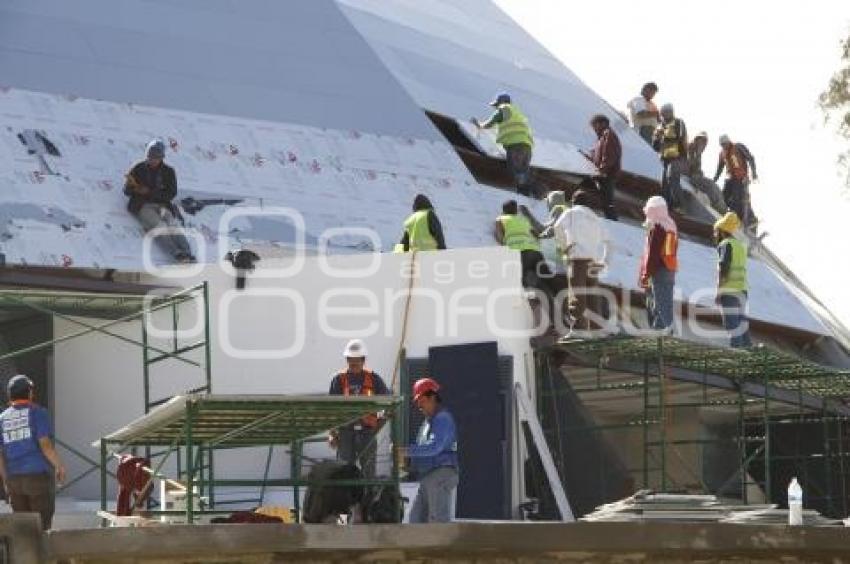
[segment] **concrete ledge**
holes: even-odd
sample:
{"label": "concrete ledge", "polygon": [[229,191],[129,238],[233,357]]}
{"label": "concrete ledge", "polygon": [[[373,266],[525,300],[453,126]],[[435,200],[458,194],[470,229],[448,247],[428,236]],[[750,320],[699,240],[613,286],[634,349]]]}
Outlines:
{"label": "concrete ledge", "polygon": [[8,561],[15,564],[34,564],[46,561],[45,543],[40,518],[37,514],[7,514],[0,517],[0,562]]}
{"label": "concrete ledge", "polygon": [[268,562],[283,558],[287,561],[334,562],[352,561],[415,562],[459,562],[471,559],[480,562],[620,561],[623,557],[633,560],[693,561],[708,562],[742,559],[749,561],[818,562],[850,562],[850,530],[839,528],[791,528],[783,526],[751,526],[712,524],[620,523],[491,523],[487,522],[438,525],[382,525],[342,527],[330,525],[226,525],[107,529],[52,532],[46,535],[49,554],[57,561],[90,562]]}

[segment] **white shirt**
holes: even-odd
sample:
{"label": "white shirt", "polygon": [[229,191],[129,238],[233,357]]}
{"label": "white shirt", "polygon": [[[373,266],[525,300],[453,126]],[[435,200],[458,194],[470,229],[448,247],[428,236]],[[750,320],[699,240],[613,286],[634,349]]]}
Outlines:
{"label": "white shirt", "polygon": [[654,104],[650,101],[646,100],[641,94],[630,101],[627,106],[630,112],[633,127],[637,129],[643,126],[657,127],[658,123],[658,118],[655,116],[638,117],[637,113],[643,111],[649,111],[650,109],[654,109]]}
{"label": "white shirt", "polygon": [[577,205],[563,212],[553,227],[555,237],[561,248],[565,250],[568,260],[591,260],[603,264],[607,262],[610,238],[604,223],[589,207]]}

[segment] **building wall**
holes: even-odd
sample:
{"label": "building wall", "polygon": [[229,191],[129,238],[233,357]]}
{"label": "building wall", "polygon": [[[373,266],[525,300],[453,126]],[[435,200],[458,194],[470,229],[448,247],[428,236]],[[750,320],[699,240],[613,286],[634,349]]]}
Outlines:
{"label": "building wall", "polygon": [[[213,393],[290,393],[295,394],[326,393],[333,373],[343,366],[342,350],[349,337],[363,337],[369,349],[368,364],[390,384],[401,333],[410,254],[378,254],[332,257],[326,262],[318,257],[305,257],[300,271],[292,276],[268,278],[273,268],[295,264],[292,258],[264,262],[248,279],[246,291],[235,291],[233,273],[218,265],[199,266],[199,273],[180,280],[164,277],[148,280],[162,284],[188,286],[207,280],[210,286]],[[497,340],[500,355],[513,355],[515,379],[527,385],[530,363],[529,330],[533,316],[519,284],[519,256],[502,248],[456,250],[417,254],[418,276],[414,278],[405,345],[407,357],[428,357],[428,347]],[[142,358],[140,348],[103,335],[90,335],[56,345],[56,418],[59,437],[94,459],[98,451],[89,445],[105,433],[122,426],[143,413]],[[171,361],[151,371],[152,398],[164,397],[202,382],[201,372]],[[236,453],[218,458],[217,476],[262,476],[266,451],[248,456]],[[83,498],[95,498],[99,491],[95,474],[75,485],[68,493]],[[188,304],[180,309],[180,327],[188,330],[197,318]],[[281,476],[288,461],[279,448],[273,458],[272,476]],[[116,330],[125,336],[139,338],[139,323],[127,323]],[[64,321],[55,320],[56,337],[79,329]],[[73,476],[86,467],[77,458],[65,452]],[[155,318],[154,325],[165,328],[170,311]],[[286,356],[280,351],[300,344],[301,348]],[[199,337],[190,334],[180,341],[181,346]],[[166,347],[166,340],[151,339],[153,345]],[[163,272],[175,275],[187,270],[175,268]],[[514,460],[515,476],[519,476],[519,463]],[[359,271],[367,273],[363,278],[352,277]],[[324,448],[314,454],[330,455]],[[335,275],[321,271],[336,268]]]}

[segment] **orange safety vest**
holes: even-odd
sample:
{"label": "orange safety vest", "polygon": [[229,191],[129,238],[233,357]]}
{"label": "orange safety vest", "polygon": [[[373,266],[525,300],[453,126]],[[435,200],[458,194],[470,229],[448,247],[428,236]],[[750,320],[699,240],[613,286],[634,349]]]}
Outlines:
{"label": "orange safety vest", "polygon": [[[374,379],[373,372],[363,369],[364,377],[362,388],[359,395],[364,396],[374,396]],[[341,388],[344,396],[351,395],[350,383],[347,371],[337,373],[340,380]],[[377,426],[378,418],[377,414],[369,414],[361,417],[361,424],[365,427],[374,429]]]}
{"label": "orange safety vest", "polygon": [[743,157],[735,144],[732,144],[730,148],[721,150],[721,155],[728,173],[731,177],[737,180],[745,180],[748,176],[748,166],[747,162]]}
{"label": "orange safety vest", "polygon": [[665,239],[662,248],[662,260],[666,268],[671,271],[677,271],[678,267],[677,252],[679,239],[677,232],[666,231]]}

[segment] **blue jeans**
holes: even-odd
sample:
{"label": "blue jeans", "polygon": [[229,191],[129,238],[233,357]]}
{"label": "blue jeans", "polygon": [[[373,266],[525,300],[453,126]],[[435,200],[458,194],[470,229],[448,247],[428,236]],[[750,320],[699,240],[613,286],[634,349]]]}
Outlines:
{"label": "blue jeans", "polygon": [[661,330],[671,327],[673,323],[673,297],[675,282],[675,272],[661,266],[650,279],[650,285],[647,291],[646,297],[647,301],[646,305],[651,328]]}
{"label": "blue jeans", "polygon": [[410,511],[409,523],[441,523],[450,522],[454,517],[455,509],[453,505],[454,493],[459,483],[458,470],[453,467],[444,466],[433,469],[421,477],[419,489]]}
{"label": "blue jeans", "polygon": [[730,333],[730,345],[735,348],[750,347],[751,343],[749,332],[749,327],[746,315],[747,295],[745,291],[744,293],[734,293],[720,294],[721,314],[724,328]]}

